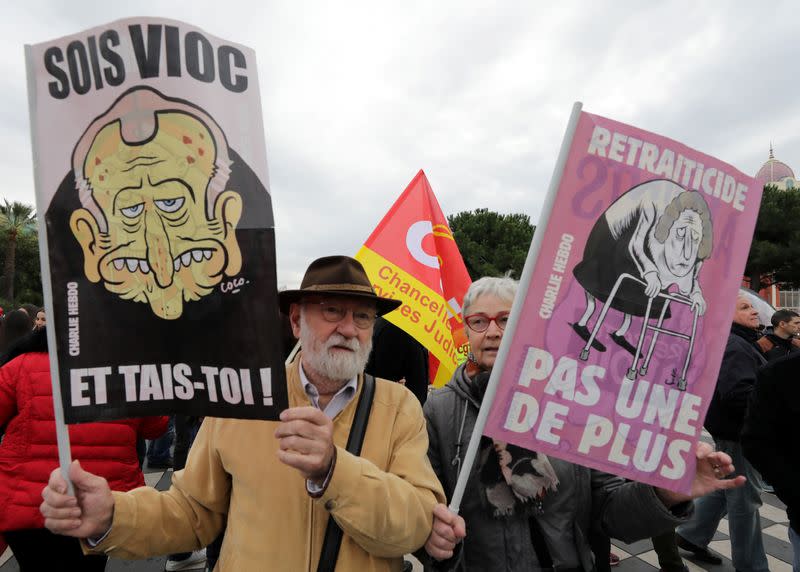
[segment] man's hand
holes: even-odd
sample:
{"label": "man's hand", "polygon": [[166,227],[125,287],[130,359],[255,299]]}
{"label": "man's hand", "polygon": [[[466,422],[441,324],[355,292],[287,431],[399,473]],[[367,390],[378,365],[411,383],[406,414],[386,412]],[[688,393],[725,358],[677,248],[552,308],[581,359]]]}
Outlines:
{"label": "man's hand", "polygon": [[424,546],[427,553],[433,558],[437,560],[443,560],[453,557],[453,550],[460,540],[466,536],[465,521],[461,516],[451,511],[443,504],[438,504],[434,507],[433,516],[433,525],[432,530]]}
{"label": "man's hand", "polygon": [[645,290],[645,294],[650,298],[655,298],[662,289],[662,285],[657,273],[658,272],[653,271],[646,273],[643,277],[646,282]]}
{"label": "man's hand", "polygon": [[335,449],[333,442],[333,425],[331,420],[321,411],[315,407],[307,406],[287,409],[282,412],[280,416],[281,422],[275,432],[275,437],[279,439],[280,448],[278,454],[280,461],[298,470],[305,478],[318,485],[322,484],[331,466]]}
{"label": "man's hand", "polygon": [[746,482],[746,478],[740,475],[732,479],[723,478],[734,472],[735,468],[729,455],[722,452],[716,452],[708,443],[698,443],[696,451],[697,462],[695,475],[692,485],[691,492],[689,496],[664,489],[656,488],[656,492],[664,503],[668,507],[697,498],[718,490],[735,488],[741,486]]}
{"label": "man's hand", "polygon": [[111,527],[114,509],[114,500],[106,479],[84,471],[78,461],[73,461],[69,468],[69,476],[75,490],[75,496],[68,496],[67,491],[67,484],[58,468],[52,471],[48,484],[42,491],[43,502],[40,506],[40,511],[45,518],[45,527],[55,533],[80,538],[98,538],[105,534]]}

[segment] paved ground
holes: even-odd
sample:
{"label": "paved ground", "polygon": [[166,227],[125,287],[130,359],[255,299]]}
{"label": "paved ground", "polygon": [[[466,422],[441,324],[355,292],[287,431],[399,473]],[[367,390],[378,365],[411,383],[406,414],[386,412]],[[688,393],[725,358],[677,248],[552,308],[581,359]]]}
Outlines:
{"label": "paved ground", "polygon": [[[762,494],[764,504],[760,510],[762,528],[765,548],[771,572],[792,572],[792,549],[788,539],[788,520],[784,506],[773,494]],[[642,540],[629,545],[612,539],[613,549],[623,560],[614,570],[620,572],[651,572],[659,569],[656,555],[649,540]],[[728,532],[728,518],[722,520],[710,548],[723,557],[723,564],[716,566],[692,561],[688,552],[681,552],[686,564],[691,572],[734,572],[734,568],[730,560],[731,548]],[[5,572],[1,567],[0,571]]]}
{"label": "paved ground", "polygon": [[[765,547],[768,555],[771,572],[791,572],[792,551],[788,539],[788,520],[783,505],[773,494],[763,494],[764,505],[760,508]],[[615,568],[615,572],[642,572],[658,570],[658,564],[656,555],[649,540],[644,540],[631,544],[626,544],[612,539],[614,546],[612,550],[622,558],[620,565]],[[725,518],[719,526],[717,534],[710,547],[724,558],[723,565],[713,566],[703,563],[695,563],[684,553],[684,559],[691,572],[735,572],[730,560],[731,550],[728,534],[728,522]],[[143,561],[127,561],[111,559],[106,572],[160,572],[164,570],[164,558],[156,558]],[[146,470],[145,475],[148,485],[162,489],[168,487],[171,471],[155,471]],[[19,572],[19,567],[8,550],[0,559],[0,572]],[[415,571],[422,568],[415,565]],[[201,566],[194,570],[203,570]]]}

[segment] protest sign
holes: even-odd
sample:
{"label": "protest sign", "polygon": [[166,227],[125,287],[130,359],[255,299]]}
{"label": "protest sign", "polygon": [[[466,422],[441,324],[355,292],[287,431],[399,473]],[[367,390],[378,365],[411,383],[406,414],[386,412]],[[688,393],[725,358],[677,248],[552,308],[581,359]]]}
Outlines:
{"label": "protest sign", "polygon": [[497,388],[483,433],[496,439],[646,483],[686,493],[694,475],[696,445],[713,392],[760,203],[761,189],[753,178],[720,161],[670,139],[595,115],[580,113],[548,217],[537,226],[538,254],[531,269],[526,268],[514,312],[495,370]]}
{"label": "protest sign", "polygon": [[26,47],[36,192],[52,371],[67,423],[173,412],[222,417],[275,419],[287,403],[277,302],[274,229],[255,54],[251,49],[216,37],[179,21],[133,17],[56,40]]}
{"label": "protest sign", "polygon": [[468,351],[466,337],[463,331],[461,308],[464,296],[471,282],[456,243],[424,172],[420,170],[372,233],[355,257],[362,263],[377,293],[381,296],[404,301],[399,309],[384,317],[420,342],[438,362],[438,366],[431,376],[435,385],[440,386],[449,380],[458,363],[464,360]]}

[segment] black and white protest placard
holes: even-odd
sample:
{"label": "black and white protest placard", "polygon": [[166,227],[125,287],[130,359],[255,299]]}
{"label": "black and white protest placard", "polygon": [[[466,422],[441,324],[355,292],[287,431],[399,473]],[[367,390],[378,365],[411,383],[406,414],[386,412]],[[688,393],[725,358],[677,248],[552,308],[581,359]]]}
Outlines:
{"label": "black and white protest placard", "polygon": [[41,239],[51,353],[53,349],[66,423],[173,412],[224,417],[274,419],[287,404],[277,301],[274,228],[255,55],[251,49],[215,37],[183,22],[136,17],[26,48],[38,211],[43,221]]}

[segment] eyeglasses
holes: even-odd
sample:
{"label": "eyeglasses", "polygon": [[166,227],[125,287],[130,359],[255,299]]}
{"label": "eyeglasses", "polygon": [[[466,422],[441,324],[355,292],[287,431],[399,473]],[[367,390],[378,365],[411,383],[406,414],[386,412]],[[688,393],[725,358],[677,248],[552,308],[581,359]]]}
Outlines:
{"label": "eyeglasses", "polygon": [[481,333],[487,330],[491,322],[494,321],[498,328],[502,331],[505,329],[509,318],[509,312],[501,312],[493,316],[489,316],[483,313],[478,313],[469,315],[464,318],[466,325],[472,330],[476,332]]}
{"label": "eyeglasses", "polygon": [[[350,310],[343,304],[323,301],[319,302],[307,302],[302,302],[307,305],[319,306],[322,316],[327,322],[334,323],[342,321]],[[377,316],[375,312],[362,309],[354,309],[352,312],[354,325],[360,329],[367,329],[373,326]]]}

